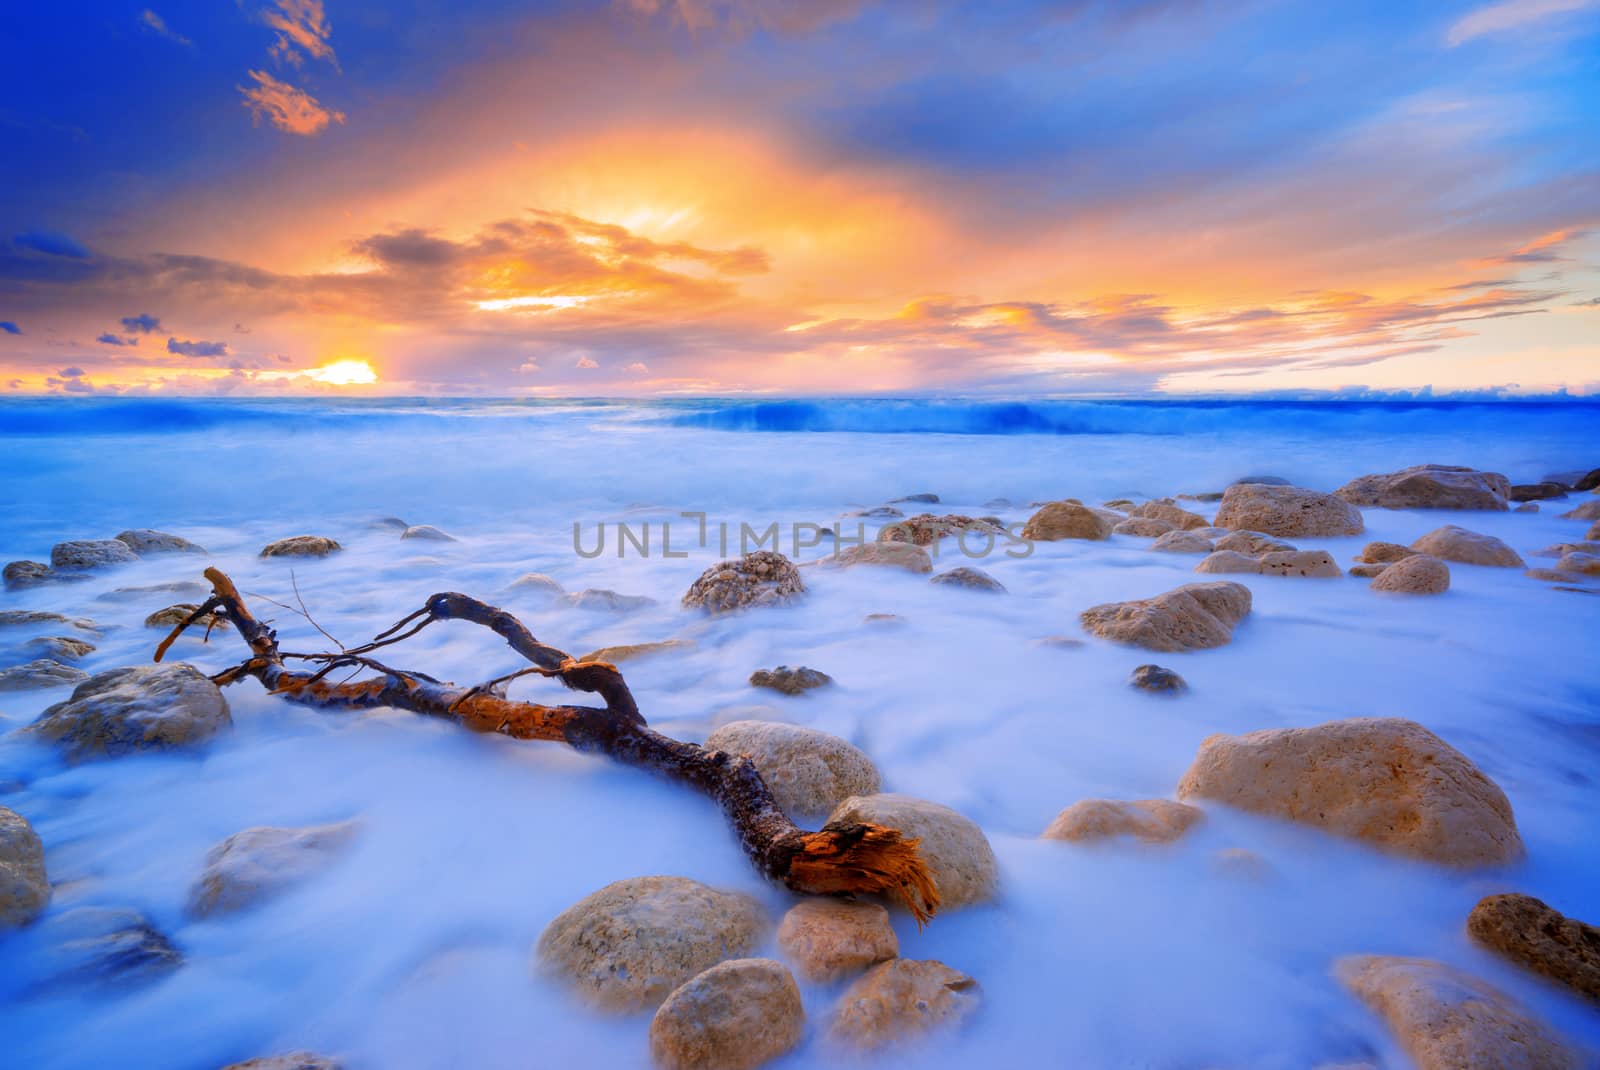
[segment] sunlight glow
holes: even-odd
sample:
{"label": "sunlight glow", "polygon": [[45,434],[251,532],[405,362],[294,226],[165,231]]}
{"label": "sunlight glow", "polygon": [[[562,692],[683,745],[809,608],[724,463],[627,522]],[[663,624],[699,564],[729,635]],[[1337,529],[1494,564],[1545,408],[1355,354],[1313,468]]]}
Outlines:
{"label": "sunlight glow", "polygon": [[578,307],[588,302],[591,298],[587,296],[577,295],[557,295],[555,296],[524,296],[509,298],[478,301],[475,306],[481,311],[548,311]]}
{"label": "sunlight glow", "polygon": [[344,359],[302,373],[307,377],[330,385],[346,385],[369,384],[377,382],[378,376],[368,361],[352,359]]}

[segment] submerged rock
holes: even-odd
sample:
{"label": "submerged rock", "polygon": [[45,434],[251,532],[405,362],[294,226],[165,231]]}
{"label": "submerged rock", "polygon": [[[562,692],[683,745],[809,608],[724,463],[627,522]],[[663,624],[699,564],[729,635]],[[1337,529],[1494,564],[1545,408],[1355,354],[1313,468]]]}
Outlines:
{"label": "submerged rock", "polygon": [[324,557],[342,550],[342,546],[332,538],[312,535],[301,535],[286,538],[270,543],[259,552],[259,557]]}
{"label": "submerged rock", "polygon": [[190,891],[187,909],[196,917],[235,912],[284,893],[331,868],[354,839],[359,827],[353,820],[332,824],[299,828],[258,826],[236,833],[210,849],[203,873]]}
{"label": "submerged rock", "polygon": [[941,500],[938,494],[928,492],[919,492],[888,500],[893,504],[912,503],[925,504],[938,504]]}
{"label": "submerged rock", "polygon": [[256,1058],[226,1066],[222,1070],[344,1070],[343,1064],[331,1058],[307,1051],[297,1051],[279,1055]]}
{"label": "submerged rock", "polygon": [[400,535],[401,539],[441,542],[455,542],[460,540],[432,525],[422,525],[412,525],[405,528]]}
{"label": "submerged rock", "polygon": [[976,980],[937,961],[896,958],[872,967],[842,994],[832,1016],[827,1035],[832,1043],[864,1051],[873,1051],[927,1039],[931,1033],[958,1026],[977,1010],[982,998]]}
{"label": "submerged rock", "polygon": [[843,800],[828,818],[828,823],[866,823],[899,830],[905,837],[920,839],[919,852],[928,866],[939,892],[942,911],[991,899],[998,888],[998,864],[987,840],[978,825],[950,808],[907,795],[886,793],[855,796]]}
{"label": "submerged rock", "polygon": [[1396,509],[1433,509],[1506,511],[1510,485],[1505,476],[1458,466],[1434,465],[1416,465],[1393,473],[1368,475],[1349,482],[1334,492],[1338,497],[1355,505]]}
{"label": "submerged rock", "polygon": [[25,560],[8,563],[3,569],[3,580],[5,588],[9,590],[21,590],[45,585],[49,583],[90,579],[85,574],[69,572],[58,572],[45,563]]}
{"label": "submerged rock", "polygon": [[1209,523],[1205,518],[1182,508],[1169,498],[1164,498],[1145,502],[1130,509],[1128,515],[1132,518],[1144,518],[1160,520],[1179,530],[1188,530],[1207,527]]}
{"label": "submerged rock", "polygon": [[168,597],[197,597],[207,595],[211,592],[210,586],[203,582],[191,580],[183,580],[136,586],[120,587],[96,596],[98,601],[115,602],[124,602],[137,601],[157,596]]}
{"label": "submerged rock", "polygon": [[94,632],[100,630],[95,622],[86,618],[72,618],[56,612],[31,610],[2,610],[0,614],[0,627],[8,627],[50,624],[64,624],[82,631]]}
{"label": "submerged rock", "polygon": [[1272,552],[1265,554],[1259,559],[1261,575],[1278,576],[1324,578],[1339,578],[1343,573],[1332,557],[1324,551],[1310,550]]}
{"label": "submerged rock", "polygon": [[925,549],[910,543],[882,542],[870,542],[835,550],[833,554],[818,560],[823,566],[846,568],[861,565],[888,566],[901,568],[914,573],[929,573],[933,570],[931,557]]}
{"label": "submerged rock", "polygon": [[974,567],[960,566],[930,577],[931,583],[993,593],[1007,593],[1004,585],[982,570]]}
{"label": "submerged rock", "polygon": [[1115,524],[1112,529],[1112,533],[1143,537],[1156,538],[1178,529],[1166,521],[1150,517],[1131,517]]}
{"label": "submerged rock", "polygon": [[154,980],[182,966],[183,956],[171,940],[141,914],[134,910],[79,907],[62,913],[41,924],[41,936],[49,943],[44,965],[47,985],[132,985]]}
{"label": "submerged rock", "polygon": [[1562,555],[1557,564],[1557,568],[1564,572],[1586,575],[1600,575],[1600,555],[1576,551],[1570,551]]}
{"label": "submerged rock", "polygon": [[774,551],[758,550],[738,558],[722,561],[708,569],[692,584],[682,600],[684,608],[703,608],[712,615],[755,607],[784,605],[795,601],[806,590],[799,571],[787,557]]}
{"label": "submerged rock", "polygon": [[561,913],[546,928],[537,942],[536,957],[542,971],[569,984],[583,1000],[604,1011],[627,1013],[657,1006],[679,985],[724,960],[744,958],[754,951],[768,924],[759,902],[746,895],[722,892],[684,877],[655,876],[625,879],[606,886]]}
{"label": "submerged rock", "polygon": [[1103,540],[1110,536],[1114,523],[1104,515],[1075,501],[1066,500],[1047,503],[1029,518],[1022,530],[1022,538],[1031,541],[1054,541],[1066,539]]}
{"label": "submerged rock", "polygon": [[131,666],[99,673],[77,685],[70,699],[47,708],[25,731],[59,746],[70,763],[113,757],[144,750],[167,750],[196,747],[232,724],[228,706],[219,688],[190,664],[178,663],[158,666]]}
{"label": "submerged rock", "polygon": [[1149,843],[1170,842],[1179,838],[1205,815],[1198,807],[1163,799],[1124,801],[1101,799],[1087,799],[1073,804],[1062,811],[1043,832],[1043,838],[1079,842],[1130,836]]}
{"label": "submerged rock", "polygon": [[1094,606],[1079,615],[1084,628],[1093,635],[1160,651],[1208,649],[1224,645],[1231,640],[1234,626],[1249,613],[1251,606],[1250,590],[1240,584],[1224,580],[1186,585],[1152,598]]}
{"label": "submerged rock", "polygon": [[1364,522],[1358,509],[1337,497],[1302,488],[1259,484],[1235,484],[1226,491],[1216,518],[1216,526],[1233,530],[1244,530],[1280,537],[1339,536],[1360,534],[1364,529]]}
{"label": "submerged rock", "polygon": [[1574,519],[1590,521],[1600,520],[1600,500],[1592,500],[1583,503],[1573,509],[1561,514],[1562,519]]}
{"label": "submerged rock", "polygon": [[645,596],[624,595],[613,590],[588,588],[578,592],[568,593],[561,598],[562,602],[570,607],[588,611],[617,612],[631,612],[657,605],[656,600]]}
{"label": "submerged rock", "polygon": [[880,786],[880,774],[867,755],[841,738],[817,730],[783,723],[748,720],[726,723],[709,734],[704,747],[750,757],[780,808],[791,817],[827,814],[849,796],[875,794]]}
{"label": "submerged rock", "polygon": [[1509,501],[1525,503],[1542,500],[1567,498],[1567,489],[1563,484],[1547,481],[1534,484],[1511,485],[1507,496]]}
{"label": "submerged rock", "polygon": [[565,593],[563,585],[545,573],[529,572],[512,581],[508,586],[509,590],[541,595],[553,598],[558,597]]}
{"label": "submerged rock", "polygon": [[925,513],[885,526],[878,534],[877,539],[881,542],[909,542],[919,546],[928,546],[947,536],[958,536],[974,530],[992,537],[1003,533],[1003,527],[986,518],[974,518],[969,516],[952,514],[941,516]]}
{"label": "submerged rock", "polygon": [[[148,628],[157,628],[169,631],[188,618],[199,606],[194,603],[179,603],[156,611],[145,618],[144,626]],[[226,616],[211,610],[191,626],[196,635],[203,635],[208,631],[229,629],[231,626]]]}
{"label": "submerged rock", "polygon": [[720,962],[676,988],[654,1013],[649,1032],[651,1055],[656,1065],[667,1070],[752,1070],[792,1050],[802,1038],[805,1018],[799,989],[786,966],[771,959],[746,958]]}
{"label": "submerged rock", "polygon": [[1183,678],[1173,670],[1154,664],[1147,664],[1136,667],[1130,675],[1129,682],[1130,686],[1145,691],[1161,693],[1175,693],[1187,690],[1187,685]]}
{"label": "submerged rock", "polygon": [[1292,551],[1298,549],[1291,544],[1259,532],[1247,530],[1233,530],[1215,540],[1215,550],[1220,551],[1232,551],[1258,558],[1266,553]]}
{"label": "submerged rock", "polygon": [[1179,799],[1206,798],[1245,810],[1312,825],[1341,836],[1364,840],[1389,851],[1432,862],[1460,866],[1493,865],[1515,861],[1525,853],[1509,803],[1503,791],[1463,755],[1418,723],[1398,718],[1355,718],[1305,728],[1267,729],[1236,736],[1209,735],[1176,789]]}
{"label": "submerged rock", "polygon": [[9,692],[44,689],[76,683],[87,678],[88,674],[82,670],[49,658],[40,658],[21,665],[0,669],[0,692]]}
{"label": "submerged rock", "polygon": [[1430,556],[1418,554],[1406,558],[1384,567],[1382,572],[1373,579],[1371,586],[1373,590],[1409,594],[1436,594],[1448,591],[1450,584],[1449,568],[1442,562]]}
{"label": "submerged rock", "polygon": [[28,924],[42,911],[50,899],[51,889],[46,873],[44,852],[42,842],[28,821],[13,810],[0,805],[0,930]]}
{"label": "submerged rock", "polygon": [[46,656],[55,660],[78,660],[97,650],[95,645],[84,640],[65,636],[47,636],[30,639],[24,646],[30,649],[37,650]]}
{"label": "submerged rock", "polygon": [[115,539],[103,540],[73,540],[56,544],[51,551],[51,567],[57,570],[86,570],[109,566],[136,562],[140,558],[126,544]]}
{"label": "submerged rock", "polygon": [[1600,1003],[1600,929],[1564,915],[1534,897],[1520,894],[1487,895],[1472,909],[1467,921],[1467,931],[1478,943],[1521,966],[1569,988],[1592,1001]]}
{"label": "submerged rock", "polygon": [[151,529],[129,529],[118,534],[113,538],[123,543],[136,554],[143,556],[162,553],[206,553],[204,548],[180,536]]}
{"label": "submerged rock", "polygon": [[885,907],[877,903],[837,898],[811,897],[801,901],[785,914],[779,926],[777,937],[779,948],[804,980],[812,983],[827,984],[858,973],[870,966],[897,957],[898,942]]}
{"label": "submerged rock", "polygon": [[1419,1070],[1579,1070],[1584,1061],[1545,1026],[1509,997],[1479,979],[1447,965],[1432,960],[1360,954],[1339,959],[1333,972],[1341,983],[1383,1019]]}
{"label": "submerged rock", "polygon": [[1520,568],[1525,566],[1523,559],[1510,547],[1500,539],[1452,525],[1446,525],[1417,538],[1411,547],[1414,551],[1444,560],[1479,565]]}
{"label": "submerged rock", "polygon": [[833,683],[833,679],[821,671],[802,666],[798,667],[780,666],[774,669],[759,669],[752,673],[749,679],[750,686],[772,689],[788,695],[798,695],[805,691],[826,686]]}
{"label": "submerged rock", "polygon": [[1151,551],[1175,553],[1208,554],[1214,549],[1210,540],[1190,530],[1173,530],[1158,537],[1150,547]]}
{"label": "submerged rock", "polygon": [[1359,578],[1374,579],[1387,569],[1389,564],[1357,564],[1352,566],[1347,570],[1347,574],[1353,577]]}

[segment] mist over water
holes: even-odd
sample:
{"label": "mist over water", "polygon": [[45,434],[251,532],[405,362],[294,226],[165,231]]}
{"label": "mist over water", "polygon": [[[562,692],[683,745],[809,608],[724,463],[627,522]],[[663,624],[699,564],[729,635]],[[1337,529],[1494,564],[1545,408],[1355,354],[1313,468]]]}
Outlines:
{"label": "mist over water", "polygon": [[[886,788],[950,805],[982,825],[1002,864],[1000,901],[939,916],[924,932],[897,915],[902,955],[940,959],[979,979],[986,1005],[971,1027],[874,1066],[1058,1065],[1286,1070],[1364,1059],[1404,1067],[1385,1030],[1327,975],[1334,957],[1361,952],[1416,954],[1455,963],[1514,994],[1573,1039],[1600,1048],[1594,1012],[1476,949],[1462,930],[1470,906],[1491,891],[1525,891],[1578,918],[1600,919],[1600,694],[1592,664],[1600,598],[1556,591],[1513,570],[1452,565],[1452,591],[1437,599],[1380,598],[1361,581],[1245,577],[1256,606],[1226,648],[1163,656],[1093,640],[1077,651],[1033,646],[1042,635],[1081,635],[1076,615],[1091,604],[1149,596],[1196,579],[1193,556],[1151,553],[1146,539],[1039,544],[1032,555],[967,561],[947,543],[937,568],[976,563],[1010,589],[996,599],[881,570],[807,571],[808,597],[792,608],[709,620],[677,607],[682,593],[717,554],[693,545],[691,511],[736,524],[830,523],[845,511],[923,490],[942,496],[934,510],[1025,520],[1031,501],[1210,492],[1245,474],[1271,474],[1326,491],[1358,475],[1430,461],[1494,469],[1520,482],[1595,465],[1596,405],[828,401],[558,402],[46,401],[0,405],[3,559],[47,560],[51,543],[149,526],[195,539],[273,618],[289,650],[328,645],[303,619],[263,601],[295,602],[289,571],[319,624],[347,643],[368,638],[445,589],[504,604],[545,641],[577,655],[603,645],[691,637],[694,650],[622,666],[647,718],[664,732],[695,741],[748,707],[846,737],[874,758]],[[29,817],[45,841],[55,914],[79,906],[138,909],[175,941],[188,961],[164,981],[125,991],[41,989],[48,953],[35,929],[0,934],[0,1064],[36,1067],[204,1068],[299,1047],[343,1056],[353,1068],[645,1066],[648,1015],[604,1019],[531,970],[530,949],[546,922],[582,896],[622,877],[670,873],[758,895],[777,919],[791,898],[752,872],[715,806],[687,789],[553,745],[481,737],[404,713],[330,714],[288,705],[248,682],[227,689],[235,730],[194,756],[137,756],[72,768],[13,734],[0,739],[0,803]],[[1357,716],[1409,716],[1469,755],[1509,795],[1530,855],[1509,871],[1456,872],[1389,857],[1311,830],[1207,806],[1207,819],[1177,844],[1076,846],[1037,839],[1054,814],[1079,799],[1169,797],[1204,736]],[[359,818],[357,845],[330,872],[252,911],[197,922],[183,908],[209,846],[249,825],[298,825]],[[100,573],[92,582],[5,593],[4,608],[52,609],[102,624],[88,672],[146,661],[160,635],[140,623],[167,602],[103,601],[112,588],[196,577],[205,560],[172,555]],[[1575,500],[1528,515],[1367,511],[1364,536],[1295,541],[1347,562],[1370,539],[1406,542],[1446,522],[1497,535],[1524,553],[1581,536],[1588,524],[1559,517]],[[390,654],[393,663],[465,683],[520,667],[492,634],[439,624]],[[525,571],[658,600],[627,616],[551,607],[506,586]],[[575,554],[572,527],[671,522],[678,558]],[[838,686],[795,699],[749,688],[751,670],[803,663],[833,675]],[[809,1038],[782,1066],[833,1065],[819,1038],[837,989],[804,985]],[[264,543],[303,532],[337,537],[347,550],[322,561],[262,561]],[[1128,671],[1152,659],[1179,671],[1192,691],[1168,702],[1128,688]],[[243,658],[236,635],[182,639],[174,655],[214,672]],[[70,689],[0,694],[0,731],[20,728]],[[1255,850],[1272,868],[1259,883],[1217,870],[1213,855],[1227,846]],[[457,543],[406,541],[370,522],[387,514],[445,529]],[[907,618],[901,630],[864,629],[862,616],[887,611]],[[0,632],[0,653],[61,628]],[[548,697],[555,684],[522,680],[513,696]]]}

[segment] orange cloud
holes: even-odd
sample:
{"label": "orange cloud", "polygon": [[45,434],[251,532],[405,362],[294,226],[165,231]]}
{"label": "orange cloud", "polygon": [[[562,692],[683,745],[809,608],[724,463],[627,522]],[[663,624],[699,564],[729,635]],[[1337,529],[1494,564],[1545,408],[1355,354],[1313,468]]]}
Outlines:
{"label": "orange cloud", "polygon": [[276,9],[264,9],[261,17],[267,25],[277,31],[277,39],[269,51],[275,59],[297,65],[302,61],[302,52],[310,57],[327,61],[337,69],[338,62],[330,43],[331,31],[321,0],[276,0]]}
{"label": "orange cloud", "polygon": [[279,129],[289,133],[305,136],[312,136],[320,133],[332,123],[343,124],[346,117],[343,112],[327,108],[305,91],[278,80],[266,72],[253,70],[248,74],[257,84],[251,87],[238,87],[254,119],[259,122],[263,117]]}

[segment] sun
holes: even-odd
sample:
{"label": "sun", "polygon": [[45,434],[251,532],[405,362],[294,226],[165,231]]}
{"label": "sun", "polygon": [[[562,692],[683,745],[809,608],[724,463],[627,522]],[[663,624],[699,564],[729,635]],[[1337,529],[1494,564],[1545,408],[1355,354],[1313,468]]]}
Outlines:
{"label": "sun", "polygon": [[302,373],[310,378],[333,385],[349,385],[370,384],[378,381],[378,376],[368,361],[353,359],[345,359],[336,361]]}

